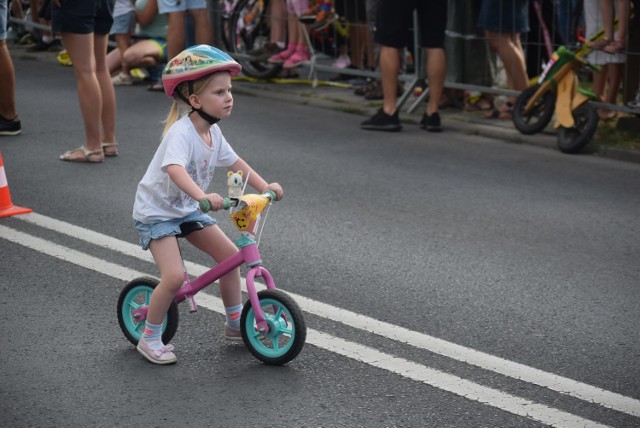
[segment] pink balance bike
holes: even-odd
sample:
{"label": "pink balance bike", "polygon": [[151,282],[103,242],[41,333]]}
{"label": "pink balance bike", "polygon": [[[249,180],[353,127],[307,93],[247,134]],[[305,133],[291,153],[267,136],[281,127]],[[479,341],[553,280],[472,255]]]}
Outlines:
{"label": "pink balance bike", "polygon": [[[268,365],[282,365],[292,360],[302,351],[306,338],[306,325],[301,309],[291,297],[277,288],[269,271],[263,267],[258,248],[258,244],[266,212],[262,216],[264,210],[275,200],[275,193],[268,191],[261,195],[255,194],[242,195],[237,198],[225,198],[225,209],[231,209],[230,215],[241,234],[236,241],[239,250],[236,254],[217,264],[206,272],[191,281],[185,269],[185,281],[169,308],[163,324],[162,341],[167,345],[175,334],[178,326],[178,304],[184,301],[188,302],[190,312],[197,312],[194,296],[200,291],[234,269],[244,264],[249,269],[245,275],[248,300],[244,305],[241,315],[241,333],[243,342],[257,359]],[[157,279],[149,277],[140,277],[129,282],[120,294],[117,306],[118,322],[125,336],[135,346],[141,337],[144,329],[148,306],[152,292],[159,283]],[[183,237],[190,233],[203,227],[199,222],[181,224],[182,233],[178,237]],[[258,292],[254,282],[255,277],[261,277],[266,285],[266,289]],[[209,202],[205,200],[200,203],[201,211],[206,212],[210,210]]]}

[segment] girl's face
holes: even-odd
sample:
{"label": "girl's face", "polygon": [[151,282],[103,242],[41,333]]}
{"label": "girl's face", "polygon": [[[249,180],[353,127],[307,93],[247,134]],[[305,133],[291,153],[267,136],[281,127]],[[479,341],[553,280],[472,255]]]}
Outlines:
{"label": "girl's face", "polygon": [[214,74],[207,84],[197,96],[202,109],[208,114],[221,119],[229,117],[233,106],[233,98],[231,92],[232,87],[230,74],[227,72],[219,72]]}

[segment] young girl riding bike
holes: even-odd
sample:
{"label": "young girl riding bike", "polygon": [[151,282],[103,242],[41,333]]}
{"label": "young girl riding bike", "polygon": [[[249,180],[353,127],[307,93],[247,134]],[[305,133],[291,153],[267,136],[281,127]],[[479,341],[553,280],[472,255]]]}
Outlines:
{"label": "young girl riding bike", "polygon": [[[268,183],[235,153],[222,134],[216,122],[230,116],[233,105],[231,78],[241,72],[241,66],[225,53],[206,44],[188,48],[169,61],[163,72],[162,82],[166,93],[174,102],[166,121],[161,142],[144,176],[138,186],[133,209],[134,224],[140,235],[140,244],[144,250],[150,249],[160,272],[160,282],[151,295],[144,333],[138,343],[137,350],[149,361],[156,364],[169,364],[177,362],[172,345],[165,346],[161,339],[164,319],[169,306],[184,280],[183,266],[176,236],[181,233],[180,224],[187,222],[198,222],[205,227],[189,233],[186,239],[193,245],[217,261],[225,260],[239,250],[216,224],[215,220],[199,210],[199,201],[206,199],[214,212],[223,207],[223,197],[215,193],[206,193],[216,166],[225,167],[232,172],[242,171],[251,186],[260,192],[272,189],[279,200],[284,192],[278,183]],[[220,291],[226,314],[224,333],[227,338],[241,341],[240,322],[242,303],[239,268],[220,278]],[[180,114],[181,104],[191,109],[185,116]]]}

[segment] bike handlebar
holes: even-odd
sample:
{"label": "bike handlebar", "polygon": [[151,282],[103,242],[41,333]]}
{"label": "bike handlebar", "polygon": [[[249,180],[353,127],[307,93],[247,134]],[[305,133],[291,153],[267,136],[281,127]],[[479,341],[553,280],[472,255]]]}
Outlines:
{"label": "bike handlebar", "polygon": [[[221,209],[228,210],[232,207],[238,206],[240,200],[236,198],[223,197],[223,204]],[[203,213],[213,210],[208,199],[204,198],[199,201],[199,207]],[[267,197],[271,201],[277,200],[277,196],[275,192],[271,190],[267,190],[261,195]]]}

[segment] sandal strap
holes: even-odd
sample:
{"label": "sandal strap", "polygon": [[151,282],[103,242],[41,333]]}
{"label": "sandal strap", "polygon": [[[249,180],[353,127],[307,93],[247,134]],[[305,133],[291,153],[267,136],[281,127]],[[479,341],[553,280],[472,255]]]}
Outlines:
{"label": "sandal strap", "polygon": [[91,150],[87,149],[83,144],[82,146],[66,152],[60,156],[60,159],[65,160],[72,160],[71,156],[74,152],[81,151],[83,153],[85,161],[88,161],[89,156],[101,154],[99,155],[103,155],[103,149],[101,148],[97,150]]}

